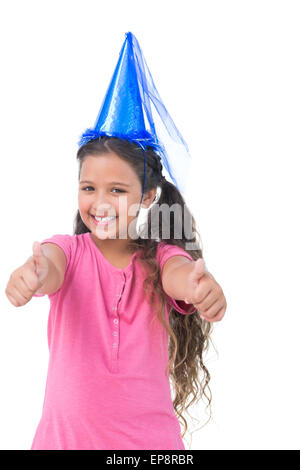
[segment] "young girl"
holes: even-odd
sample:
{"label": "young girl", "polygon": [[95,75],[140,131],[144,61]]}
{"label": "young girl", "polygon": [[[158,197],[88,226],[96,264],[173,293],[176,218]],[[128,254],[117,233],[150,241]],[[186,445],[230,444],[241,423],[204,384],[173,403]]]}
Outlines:
{"label": "young girl", "polygon": [[[48,322],[49,366],[42,414],[30,449],[159,450],[184,450],[183,437],[188,426],[181,413],[199,397],[206,394],[210,377],[201,357],[209,342],[212,322],[221,320],[226,310],[226,301],[220,286],[205,268],[196,235],[194,217],[184,208],[185,203],[178,189],[163,177],[160,158],[150,146],[146,151],[146,177],[144,181],[144,161],[140,146],[122,139],[104,136],[90,141],[78,150],[79,170],[78,208],[73,235],[56,235],[33,245],[33,256],[12,274],[6,289],[7,298],[16,306],[24,305],[34,296],[49,295],[50,309]],[[158,205],[177,205],[182,209],[181,215],[170,214],[170,235],[164,240],[163,229],[167,218],[155,217]],[[137,218],[143,183],[145,188],[142,204],[148,211],[146,228],[141,231],[137,228]],[[184,229],[180,239],[174,237],[174,229],[180,225],[184,227],[184,218],[188,212],[192,222],[189,234]],[[186,243],[194,243],[195,249],[188,252],[184,249]],[[178,417],[183,419],[185,428],[182,436]],[[175,397],[172,402],[170,378],[175,391]],[[154,200],[158,186],[161,190],[160,199]],[[199,380],[199,372],[203,372],[203,381]]]}

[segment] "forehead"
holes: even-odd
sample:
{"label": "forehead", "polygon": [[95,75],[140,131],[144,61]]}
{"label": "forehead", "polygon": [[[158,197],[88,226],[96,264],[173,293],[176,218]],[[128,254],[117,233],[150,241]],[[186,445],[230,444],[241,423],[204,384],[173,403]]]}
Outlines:
{"label": "forehead", "polygon": [[80,181],[84,180],[97,181],[116,180],[129,183],[137,180],[137,176],[130,164],[111,151],[109,154],[88,155],[84,160],[81,167],[80,177]]}

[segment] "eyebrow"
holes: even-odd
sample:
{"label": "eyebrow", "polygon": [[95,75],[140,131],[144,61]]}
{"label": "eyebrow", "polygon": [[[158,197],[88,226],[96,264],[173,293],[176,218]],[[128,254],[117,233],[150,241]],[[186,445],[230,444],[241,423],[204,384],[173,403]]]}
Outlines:
{"label": "eyebrow", "polygon": [[[114,181],[111,182],[107,184],[113,184],[125,186],[129,187],[130,185],[125,183]],[[84,181],[80,181],[80,184],[86,183],[90,184],[94,184],[92,185],[96,184],[91,181],[87,180],[82,180]]]}

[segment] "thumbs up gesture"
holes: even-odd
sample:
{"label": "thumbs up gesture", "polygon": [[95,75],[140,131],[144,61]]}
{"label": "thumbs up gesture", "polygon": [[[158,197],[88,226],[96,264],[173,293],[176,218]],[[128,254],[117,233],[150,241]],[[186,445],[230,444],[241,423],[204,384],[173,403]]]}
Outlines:
{"label": "thumbs up gesture", "polygon": [[207,270],[203,258],[200,258],[194,261],[194,266],[192,270],[188,275],[188,295],[185,299],[186,304],[187,303],[193,304],[201,314],[200,317],[204,320],[211,322],[220,321],[224,316],[227,306],[226,300],[223,291],[221,287]]}
{"label": "thumbs up gesture", "polygon": [[48,272],[49,265],[48,263],[48,259],[43,253],[41,244],[39,242],[35,241],[32,246],[33,254],[32,260],[34,264],[35,271],[39,282],[39,289],[43,284],[44,280],[46,279]]}
{"label": "thumbs up gesture", "polygon": [[43,253],[41,245],[39,242],[34,242],[32,247],[33,255],[21,266],[12,273],[8,282],[5,292],[11,303],[17,307],[26,304],[32,297],[43,285],[47,277],[49,269],[48,259]]}

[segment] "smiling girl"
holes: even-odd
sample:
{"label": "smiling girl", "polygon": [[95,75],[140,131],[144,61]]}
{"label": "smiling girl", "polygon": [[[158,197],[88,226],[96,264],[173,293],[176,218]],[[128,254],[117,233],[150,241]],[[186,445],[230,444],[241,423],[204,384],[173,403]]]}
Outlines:
{"label": "smiling girl", "polygon": [[[155,238],[147,237],[145,231],[137,234],[137,216],[141,195],[144,170],[143,158],[135,158],[141,150],[135,144],[116,138],[103,137],[83,145],[78,151],[79,171],[78,211],[76,215],[74,235],[56,235],[33,245],[33,256],[12,274],[6,290],[9,300],[16,306],[24,305],[34,296],[48,295],[50,302],[48,326],[48,341],[50,354],[46,389],[42,415],[30,449],[184,449],[178,417],[183,419],[186,433],[186,421],[182,414],[187,408],[187,403],[205,396],[210,406],[211,398],[205,393],[211,376],[203,363],[203,352],[208,346],[212,321],[220,321],[224,314],[226,303],[222,289],[205,269],[200,248],[187,252],[184,248],[187,241],[197,244],[194,218],[190,232],[179,239],[173,238],[174,218],[170,223],[171,235],[167,241],[162,239],[162,219],[155,228]],[[160,160],[152,149],[147,149],[146,185],[141,207],[149,208],[155,197],[157,189],[161,188],[160,204],[179,204],[183,208],[184,200],[175,186],[162,177]],[[154,203],[148,211],[147,226],[150,230],[158,204]],[[136,236],[120,238],[120,234],[128,231],[130,223],[136,230],[130,230]],[[175,397],[172,402],[170,378],[175,391]],[[100,218],[111,216],[116,217],[111,221]]]}
{"label": "smiling girl", "polygon": [[[81,138],[77,157],[79,164],[78,210],[75,217],[73,235],[58,234],[33,244],[33,255],[10,276],[6,289],[7,298],[16,307],[24,305],[34,297],[48,295],[50,302],[48,325],[49,365],[42,414],[31,445],[31,450],[185,450],[183,438],[187,429],[187,422],[183,415],[189,406],[205,396],[211,406],[210,375],[203,361],[203,354],[209,345],[212,323],[222,320],[226,309],[226,300],[221,287],[206,269],[198,239],[195,221],[182,196],[176,181],[183,183],[187,159],[177,159],[179,150],[167,153],[157,137],[149,102],[154,101],[163,123],[175,142],[184,147],[184,142],[160,99],[136,39],[131,32],[127,34],[107,93],[93,129],[87,129]],[[161,158],[171,177],[174,184],[164,178]],[[148,213],[146,223],[141,224],[142,208]],[[151,132],[146,129],[145,117],[147,117]],[[179,424],[184,424],[183,435]]]}

